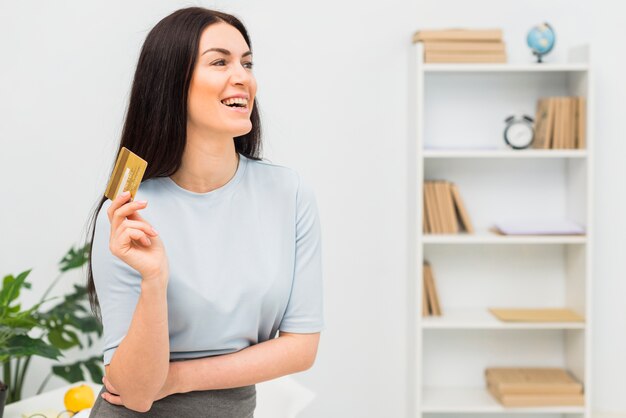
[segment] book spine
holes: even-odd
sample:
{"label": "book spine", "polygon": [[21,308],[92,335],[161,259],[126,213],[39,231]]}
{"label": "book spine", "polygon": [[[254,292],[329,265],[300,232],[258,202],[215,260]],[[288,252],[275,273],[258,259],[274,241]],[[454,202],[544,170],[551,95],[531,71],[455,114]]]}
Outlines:
{"label": "book spine", "polygon": [[500,42],[502,39],[502,30],[498,29],[479,30],[459,29],[454,29],[450,30],[429,30],[416,32],[413,37],[413,42],[428,41],[472,41],[495,42]]}
{"label": "book spine", "polygon": [[442,52],[454,54],[459,53],[465,54],[466,53],[506,53],[505,43],[503,42],[440,42],[426,41],[424,44],[424,52]]}
{"label": "book spine", "polygon": [[455,54],[432,52],[428,52],[424,54],[424,62],[429,63],[507,63],[507,57],[505,53],[483,54]]}

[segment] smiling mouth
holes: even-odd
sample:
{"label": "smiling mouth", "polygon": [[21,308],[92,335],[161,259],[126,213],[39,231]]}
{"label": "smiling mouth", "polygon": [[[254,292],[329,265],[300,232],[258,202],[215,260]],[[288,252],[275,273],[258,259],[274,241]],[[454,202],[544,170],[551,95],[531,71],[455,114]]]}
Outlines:
{"label": "smiling mouth", "polygon": [[247,113],[248,111],[248,106],[244,104],[236,103],[231,105],[227,105],[222,102],[220,102],[221,104],[231,110],[235,111],[239,113]]}

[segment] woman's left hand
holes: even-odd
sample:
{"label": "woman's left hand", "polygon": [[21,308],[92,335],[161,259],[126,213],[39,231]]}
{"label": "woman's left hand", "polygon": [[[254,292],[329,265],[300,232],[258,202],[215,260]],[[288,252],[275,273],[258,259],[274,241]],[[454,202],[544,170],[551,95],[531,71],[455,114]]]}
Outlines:
{"label": "woman's left hand", "polygon": [[[124,406],[123,400],[106,376],[103,376],[103,383],[106,389],[106,392],[102,394],[103,399],[112,404]],[[161,389],[157,394],[154,401],[157,401],[161,399],[171,395],[177,393],[174,387],[173,382],[171,370],[171,364],[170,366],[170,371],[164,385]]]}

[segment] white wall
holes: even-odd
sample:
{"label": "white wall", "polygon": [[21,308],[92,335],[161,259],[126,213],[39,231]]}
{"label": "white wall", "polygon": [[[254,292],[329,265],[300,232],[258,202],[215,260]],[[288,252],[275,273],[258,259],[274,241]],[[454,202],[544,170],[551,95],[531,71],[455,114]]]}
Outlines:
{"label": "white wall", "polygon": [[[302,417],[404,417],[407,400],[405,374],[407,361],[406,260],[406,145],[409,119],[408,102],[410,38],[415,29],[449,26],[503,26],[512,62],[529,59],[524,41],[527,28],[546,19],[556,27],[559,47],[546,60],[561,60],[566,46],[591,41],[594,49],[596,81],[596,218],[594,408],[603,411],[626,411],[619,380],[626,372],[623,320],[626,309],[621,301],[626,285],[620,279],[626,271],[622,258],[624,218],[619,216],[626,201],[621,184],[625,146],[620,140],[621,111],[625,94],[617,71],[625,66],[618,42],[625,38],[622,15],[610,1],[530,1],[520,2],[431,0],[372,2],[205,1],[191,2],[158,0],[73,2],[1,2],[0,10],[0,180],[0,274],[17,273],[32,267],[31,279],[35,289],[23,295],[25,305],[34,302],[57,272],[57,262],[70,246],[82,241],[88,215],[105,187],[119,135],[136,60],[145,35],[158,20],[177,8],[194,5],[218,8],[242,17],[252,37],[265,137],[265,155],[272,161],[293,167],[310,180],[316,191],[322,219],[327,330],[323,333],[316,367],[295,377],[317,393],[318,397]],[[49,370],[50,362],[35,358],[26,381],[25,396],[33,394]],[[81,277],[77,273],[56,290],[59,295]],[[47,388],[59,387],[64,382],[53,377]]]}

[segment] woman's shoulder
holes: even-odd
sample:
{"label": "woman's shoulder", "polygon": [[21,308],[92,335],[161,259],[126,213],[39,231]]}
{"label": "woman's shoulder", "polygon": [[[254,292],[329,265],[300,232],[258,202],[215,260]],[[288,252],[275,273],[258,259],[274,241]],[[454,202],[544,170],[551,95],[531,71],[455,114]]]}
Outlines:
{"label": "woman's shoulder", "polygon": [[294,169],[285,165],[275,163],[267,159],[257,160],[248,158],[248,168],[250,171],[250,175],[246,178],[252,181],[283,189],[286,188],[293,191],[297,190],[300,180],[300,174]]}

